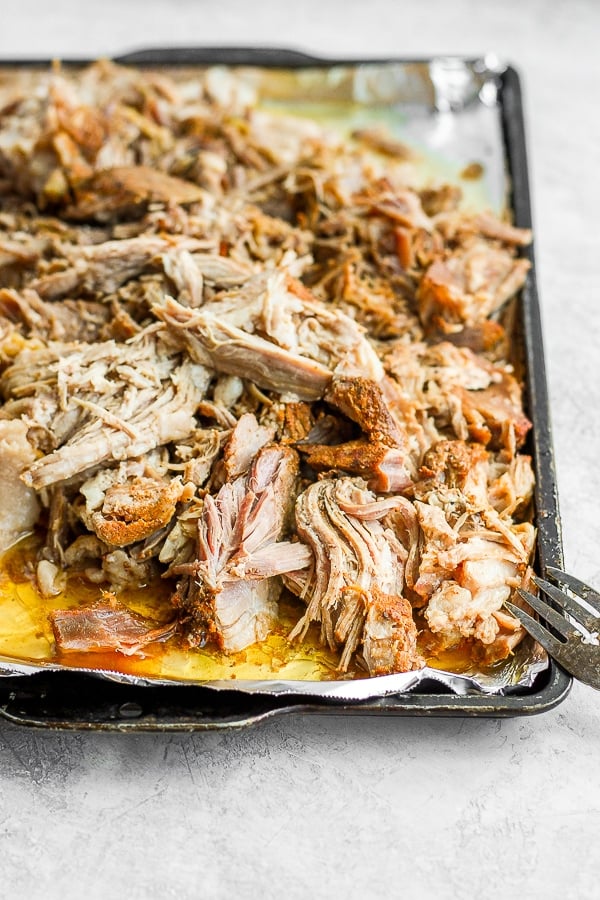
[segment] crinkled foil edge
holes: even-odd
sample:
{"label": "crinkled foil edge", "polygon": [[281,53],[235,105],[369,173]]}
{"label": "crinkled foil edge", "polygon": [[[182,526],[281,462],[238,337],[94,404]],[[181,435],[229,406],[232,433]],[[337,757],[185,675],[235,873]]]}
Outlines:
{"label": "crinkled foil edge", "polygon": [[538,644],[531,648],[518,650],[509,662],[488,673],[458,674],[430,667],[411,672],[349,680],[333,681],[251,680],[185,681],[139,676],[113,671],[66,666],[49,662],[38,664],[0,658],[0,677],[28,676],[45,672],[68,672],[95,676],[101,679],[141,687],[202,687],[220,691],[238,691],[242,693],[279,697],[289,695],[353,701],[373,699],[387,695],[411,692],[427,681],[435,681],[460,696],[471,694],[504,695],[530,688],[539,674],[548,668],[549,660]]}

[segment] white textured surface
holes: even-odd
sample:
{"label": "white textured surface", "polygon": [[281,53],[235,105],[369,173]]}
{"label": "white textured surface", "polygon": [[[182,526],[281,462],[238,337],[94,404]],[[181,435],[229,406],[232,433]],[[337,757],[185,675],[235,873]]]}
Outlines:
{"label": "white textured surface", "polygon": [[[494,898],[515,896],[593,900],[600,896],[600,695],[577,685],[559,709],[534,719],[505,721],[288,718],[247,732],[169,737],[35,733],[0,724],[0,896],[8,898],[196,898],[321,897]],[[331,55],[430,55],[436,52],[478,54],[490,48],[516,65],[525,80],[537,250],[567,568],[600,586],[599,468],[596,461],[600,434],[600,375],[597,346],[600,336],[599,174],[600,122],[595,86],[600,85],[600,5],[593,0],[507,0],[495,3],[472,0],[368,0],[296,0],[295,4],[241,0],[54,0],[50,3],[24,0],[2,6],[0,57],[97,56],[150,45],[289,45]]]}

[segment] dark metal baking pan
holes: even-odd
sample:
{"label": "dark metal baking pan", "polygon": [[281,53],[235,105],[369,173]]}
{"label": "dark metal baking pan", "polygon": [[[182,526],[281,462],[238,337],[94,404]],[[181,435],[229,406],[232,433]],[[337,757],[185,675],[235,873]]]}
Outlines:
{"label": "dark metal baking pan", "polygon": [[[56,729],[136,731],[184,731],[240,728],[283,714],[304,713],[333,715],[458,716],[508,717],[541,713],[554,707],[567,697],[572,679],[551,659],[547,670],[539,674],[531,688],[523,688],[507,695],[454,694],[433,680],[424,682],[411,692],[358,702],[337,701],[299,697],[277,697],[183,685],[165,687],[129,685],[78,673],[51,672],[25,676],[0,678],[0,716],[15,724]],[[523,251],[532,264],[519,306],[526,367],[526,407],[533,424],[529,450],[533,456],[536,474],[537,568],[544,574],[547,565],[562,566],[562,545],[538,297],[532,248]],[[116,62],[129,65],[150,66],[239,65],[297,69],[349,65],[420,62],[400,59],[322,59],[292,50],[265,48],[183,48],[142,50],[115,58]],[[516,226],[532,227],[522,100],[519,75],[509,66],[497,74],[504,148],[510,185],[510,200]],[[1,61],[1,67],[47,66],[49,61],[37,60]],[[64,63],[78,65],[90,62],[72,59]]]}

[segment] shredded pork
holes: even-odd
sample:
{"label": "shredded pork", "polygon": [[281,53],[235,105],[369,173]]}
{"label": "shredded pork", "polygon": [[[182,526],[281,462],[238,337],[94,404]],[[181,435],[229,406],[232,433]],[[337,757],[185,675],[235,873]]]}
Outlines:
{"label": "shredded pork", "polygon": [[[139,654],[149,643],[171,639],[235,654],[281,628],[278,601],[283,589],[296,598],[298,620],[288,639],[303,642],[315,624],[325,645],[339,653],[339,669],[376,675],[421,668],[427,656],[453,649],[489,663],[509,655],[523,633],[501,606],[527,580],[534,536],[529,516],[534,474],[523,448],[530,425],[522,406],[521,387],[509,359],[511,302],[525,281],[529,264],[519,253],[532,235],[490,214],[463,210],[457,186],[410,187],[404,166],[414,155],[400,140],[380,129],[362,129],[342,141],[310,120],[264,112],[247,82],[216,69],[189,78],[142,73],[101,61],[73,77],[57,71],[3,84],[0,108],[0,463],[4,502],[0,511],[0,550],[35,530],[40,542],[33,576],[42,597],[60,597],[71,574],[96,586],[104,598],[88,608],[57,610],[51,617],[58,651],[110,650]],[[164,626],[146,622],[127,609],[127,591],[163,578],[172,588]]]}

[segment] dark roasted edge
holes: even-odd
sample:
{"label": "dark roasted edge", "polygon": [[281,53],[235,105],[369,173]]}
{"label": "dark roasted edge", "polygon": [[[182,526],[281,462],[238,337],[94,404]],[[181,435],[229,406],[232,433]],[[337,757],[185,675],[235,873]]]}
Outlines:
{"label": "dark roasted edge", "polygon": [[[249,726],[285,714],[357,715],[507,717],[537,714],[552,709],[566,698],[573,680],[551,659],[549,669],[539,675],[533,687],[507,696],[473,694],[457,696],[430,679],[413,692],[359,702],[336,701],[324,698],[276,697],[182,685],[174,687],[139,687],[74,673],[41,673],[27,677],[0,678],[0,717],[19,725],[55,729],[115,731],[182,731],[229,730]],[[539,304],[532,247],[523,251],[532,264],[521,303],[526,356],[528,409],[534,424],[533,448],[536,473],[536,505],[538,512],[538,555],[543,574],[547,565],[562,565],[562,548]],[[141,66],[171,65],[248,65],[295,68],[346,65],[429,62],[425,59],[380,58],[376,59],[326,59],[289,49],[208,47],[140,50],[114,57],[116,63]],[[531,215],[524,119],[520,81],[517,71],[510,66],[498,77],[504,143],[511,182],[511,202],[517,226],[531,227]],[[47,67],[50,60],[0,60],[0,67]],[[90,59],[63,59],[64,64],[87,65]]]}

